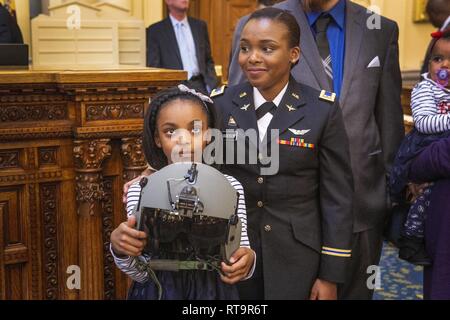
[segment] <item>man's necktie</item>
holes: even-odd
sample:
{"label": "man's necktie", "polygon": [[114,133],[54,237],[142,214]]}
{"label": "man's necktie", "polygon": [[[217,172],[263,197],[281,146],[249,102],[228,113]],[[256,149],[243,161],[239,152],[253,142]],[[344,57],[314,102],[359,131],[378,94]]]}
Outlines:
{"label": "man's necktie", "polygon": [[181,22],[176,24],[178,30],[179,43],[178,43],[181,55],[184,70],[188,72],[188,78],[192,77],[197,69],[195,65],[195,62],[192,56],[196,54],[194,50],[196,48],[190,48],[188,41],[187,30],[187,26]]}
{"label": "man's necktie", "polygon": [[332,60],[330,52],[330,48],[328,39],[327,34],[327,30],[332,18],[329,14],[322,14],[317,20],[315,24],[316,26],[316,41],[319,52],[322,59],[323,66],[327,75],[331,88],[333,88],[333,75]]}

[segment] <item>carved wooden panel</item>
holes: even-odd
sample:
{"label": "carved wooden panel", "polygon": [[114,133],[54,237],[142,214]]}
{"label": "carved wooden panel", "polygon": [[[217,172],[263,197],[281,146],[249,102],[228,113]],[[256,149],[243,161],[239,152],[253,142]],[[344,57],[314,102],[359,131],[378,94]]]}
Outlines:
{"label": "carved wooden panel", "polygon": [[57,104],[32,104],[23,103],[19,104],[5,104],[0,110],[0,121],[12,123],[13,122],[26,122],[54,120],[65,120],[68,118],[68,114],[65,103]]}
{"label": "carved wooden panel", "polygon": [[114,260],[110,251],[110,240],[111,232],[115,229],[114,218],[113,183],[115,181],[112,177],[104,178],[103,185],[103,189],[105,193],[102,210],[103,210],[102,222],[103,234],[102,232],[103,240],[103,252],[104,274],[104,298],[107,300],[112,300],[116,298],[115,271],[115,267]]}
{"label": "carved wooden panel", "polygon": [[45,288],[45,298],[49,300],[54,300],[59,298],[58,289],[59,280],[58,279],[58,248],[57,227],[58,223],[57,218],[57,213],[58,207],[57,203],[58,193],[57,185],[53,184],[42,184],[40,187],[41,210],[42,212],[41,216],[43,220],[42,223],[43,227],[43,254],[42,258],[44,269],[43,280]]}
{"label": "carved wooden panel", "polygon": [[39,165],[40,167],[49,166],[56,166],[58,161],[57,157],[58,153],[58,147],[41,147],[43,148],[39,148]]}
{"label": "carved wooden panel", "polygon": [[140,119],[144,116],[144,104],[131,102],[129,103],[123,102],[119,104],[117,103],[103,104],[105,103],[89,104],[85,105],[86,115],[86,121],[90,122],[94,121],[105,120],[117,120]]}
{"label": "carved wooden panel", "polygon": [[41,213],[38,209],[39,206],[37,202],[38,198],[36,184],[32,183],[28,185],[28,191],[30,211],[30,226],[31,250],[30,259],[31,257],[31,266],[29,266],[31,277],[31,299],[41,299],[45,297],[42,287],[44,280],[42,276],[42,267],[41,246],[42,240],[41,238],[42,232],[41,228],[43,224],[41,220]]}
{"label": "carved wooden panel", "polygon": [[22,300],[27,298],[26,293],[26,275],[25,277],[26,270],[22,264],[12,264],[4,266],[4,277],[5,285],[4,300]]}
{"label": "carved wooden panel", "polygon": [[15,168],[19,168],[19,161],[20,151],[18,150],[3,150],[5,151],[0,151],[0,169],[5,169],[9,168],[10,169]]}
{"label": "carved wooden panel", "polygon": [[0,284],[1,291],[0,296],[4,299],[24,299],[28,297],[28,279],[27,270],[23,267],[29,260],[29,252],[27,235],[26,233],[28,224],[27,215],[27,207],[25,203],[25,191],[23,185],[6,188],[0,188],[0,224],[2,227],[0,254],[0,273],[1,277]]}
{"label": "carved wooden panel", "polygon": [[[109,252],[109,238],[113,229],[126,219],[121,193],[124,180],[132,178],[141,172],[146,165],[141,146],[143,116],[153,95],[163,88],[177,84],[184,80],[184,74],[176,71],[169,71],[144,69],[127,71],[69,72],[16,72],[0,71],[0,299],[123,299],[126,295],[127,284],[126,277],[117,270]],[[67,287],[68,267],[79,266],[81,273],[81,288],[71,288]]]}

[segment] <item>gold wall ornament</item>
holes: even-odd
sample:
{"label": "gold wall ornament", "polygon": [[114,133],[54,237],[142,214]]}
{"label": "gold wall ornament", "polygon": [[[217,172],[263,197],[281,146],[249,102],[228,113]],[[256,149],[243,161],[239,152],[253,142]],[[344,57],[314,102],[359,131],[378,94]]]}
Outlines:
{"label": "gold wall ornament", "polygon": [[429,18],[427,12],[426,14],[426,9],[427,1],[429,0],[414,0],[413,22],[418,23],[429,22]]}

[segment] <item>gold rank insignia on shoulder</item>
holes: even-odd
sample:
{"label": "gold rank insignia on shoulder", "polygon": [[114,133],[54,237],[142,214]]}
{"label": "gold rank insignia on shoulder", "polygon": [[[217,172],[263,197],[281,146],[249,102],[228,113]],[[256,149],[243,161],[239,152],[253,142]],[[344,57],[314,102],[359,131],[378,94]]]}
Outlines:
{"label": "gold rank insignia on shoulder", "polygon": [[247,93],[246,92],[242,92],[239,96],[241,99],[247,96]]}
{"label": "gold rank insignia on shoulder", "polygon": [[336,95],[335,93],[324,90],[322,90],[320,95],[319,97],[320,99],[325,101],[334,103],[336,99]]}
{"label": "gold rank insignia on shoulder", "polygon": [[301,97],[297,94],[296,93],[292,93],[292,95],[295,99],[299,100],[300,98]]}
{"label": "gold rank insignia on shoulder", "polygon": [[210,95],[210,97],[215,97],[223,94],[225,91],[226,86],[224,85],[220,87],[213,90],[212,91]]}
{"label": "gold rank insignia on shoulder", "polygon": [[241,109],[241,110],[248,111],[248,110],[250,106],[250,104],[248,104],[244,105]]}

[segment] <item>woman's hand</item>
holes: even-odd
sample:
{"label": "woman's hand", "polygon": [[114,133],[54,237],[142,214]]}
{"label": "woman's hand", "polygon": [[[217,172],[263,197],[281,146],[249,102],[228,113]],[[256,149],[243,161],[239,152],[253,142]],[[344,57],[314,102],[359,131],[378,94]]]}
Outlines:
{"label": "woman's hand", "polygon": [[255,258],[255,252],[249,248],[242,247],[235,251],[235,252],[230,259],[231,265],[227,265],[226,263],[222,262],[222,271],[224,275],[221,276],[221,280],[225,283],[230,284],[234,284],[242,280],[247,277],[253,265]]}
{"label": "woman's hand", "polygon": [[125,205],[127,202],[127,197],[128,191],[131,185],[140,181],[143,177],[151,175],[155,171],[149,168],[148,168],[142,172],[141,175],[130,181],[126,183],[123,187],[123,198],[122,200]]}
{"label": "woman's hand", "polygon": [[409,185],[408,183],[407,195],[407,199],[411,202],[409,203],[414,203],[417,199],[419,197],[423,194],[424,190],[432,185],[431,183],[417,184],[410,183]]}
{"label": "woman's hand", "polygon": [[112,248],[114,252],[118,257],[130,256],[134,257],[139,256],[143,253],[142,252],[146,245],[147,239],[147,235],[145,232],[139,231],[134,228],[136,224],[136,220],[135,216],[130,216],[127,221],[118,226],[111,234],[111,240]]}
{"label": "woman's hand", "polygon": [[310,297],[310,300],[337,300],[337,285],[334,283],[319,279],[317,279],[312,289]]}

